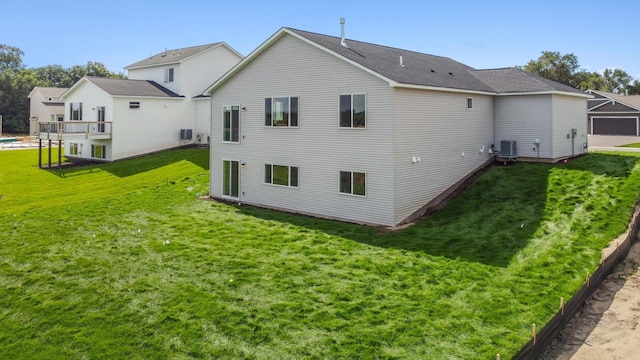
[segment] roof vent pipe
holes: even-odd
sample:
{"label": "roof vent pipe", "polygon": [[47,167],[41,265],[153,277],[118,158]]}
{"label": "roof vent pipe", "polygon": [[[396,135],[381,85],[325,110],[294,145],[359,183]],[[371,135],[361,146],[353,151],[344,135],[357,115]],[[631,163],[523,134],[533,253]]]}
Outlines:
{"label": "roof vent pipe", "polygon": [[403,57],[401,54],[399,57],[399,64],[401,67],[405,67],[405,65],[403,63]]}
{"label": "roof vent pipe", "polygon": [[340,18],[341,30],[341,45],[348,48],[348,47],[345,41],[345,32],[344,30],[345,18]]}

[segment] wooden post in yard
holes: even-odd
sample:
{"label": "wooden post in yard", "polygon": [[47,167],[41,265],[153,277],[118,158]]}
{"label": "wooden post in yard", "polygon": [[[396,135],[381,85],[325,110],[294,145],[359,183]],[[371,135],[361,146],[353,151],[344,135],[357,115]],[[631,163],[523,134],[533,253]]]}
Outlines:
{"label": "wooden post in yard", "polygon": [[48,141],[48,167],[51,168],[52,146],[52,141],[50,138]]}
{"label": "wooden post in yard", "polygon": [[39,140],[39,144],[38,155],[39,153],[38,160],[38,164],[39,168],[42,168],[42,139],[37,139]]}
{"label": "wooden post in yard", "polygon": [[62,149],[61,144],[61,140],[58,140],[58,167],[60,170],[61,165]]}

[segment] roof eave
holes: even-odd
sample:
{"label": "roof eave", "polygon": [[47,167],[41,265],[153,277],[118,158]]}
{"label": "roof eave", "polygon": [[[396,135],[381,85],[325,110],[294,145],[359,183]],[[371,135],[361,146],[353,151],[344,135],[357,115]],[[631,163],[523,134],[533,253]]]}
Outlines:
{"label": "roof eave", "polygon": [[412,89],[427,90],[447,92],[464,93],[468,94],[491,95],[497,95],[497,93],[493,92],[477,90],[464,89],[441,87],[431,86],[410,84],[398,83],[389,84],[391,87]]}
{"label": "roof eave", "polygon": [[83,81],[90,82],[86,77],[82,77],[82,78],[75,83],[75,84],[62,94],[59,96],[60,100],[65,100],[67,97],[69,95],[79,87]]}
{"label": "roof eave", "polygon": [[114,98],[135,98],[156,99],[180,99],[178,100],[185,99],[185,97],[183,96],[176,96],[178,97],[172,96],[158,96],[138,95],[110,95]]}
{"label": "roof eave", "polygon": [[290,35],[306,43],[311,45],[336,57],[361,69],[389,83],[390,86],[396,86],[396,82],[339,54],[299,35],[283,27],[237,64],[203,92],[204,95],[210,94],[227,81],[231,77],[238,72],[265,50],[286,34]]}
{"label": "roof eave", "polygon": [[513,96],[536,95],[561,95],[579,97],[587,99],[594,97],[592,95],[579,93],[561,91],[553,90],[548,90],[546,91],[539,91],[517,92],[499,92],[495,94],[498,96]]}
{"label": "roof eave", "polygon": [[147,65],[133,66],[129,66],[122,68],[125,70],[133,70],[146,68],[162,66],[179,64],[182,62],[180,61],[171,61],[173,62],[168,62],[153,64]]}

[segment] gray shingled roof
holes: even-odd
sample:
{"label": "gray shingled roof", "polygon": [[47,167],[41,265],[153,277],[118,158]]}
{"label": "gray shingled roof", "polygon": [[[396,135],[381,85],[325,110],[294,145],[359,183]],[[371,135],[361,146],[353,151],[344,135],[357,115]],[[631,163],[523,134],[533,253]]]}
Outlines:
{"label": "gray shingled roof", "polygon": [[499,93],[543,92],[556,91],[580,94],[584,94],[582,91],[560,83],[537,76],[516,68],[504,68],[500,69],[496,69],[476,70],[470,71],[470,73]]}
{"label": "gray shingled roof", "polygon": [[590,90],[594,93],[603,96],[607,98],[612,99],[617,102],[634,107],[640,109],[640,95],[627,95],[619,94],[608,92],[597,90],[599,91]]}
{"label": "gray shingled roof", "polygon": [[[346,39],[347,47],[342,46],[340,38],[289,28],[284,28],[337,54],[355,62],[397,83],[458,89],[494,92],[493,89],[469,73],[472,68],[449,58],[421,53]],[[400,66],[400,56],[402,56],[402,62],[404,66]]]}
{"label": "gray shingled roof", "polygon": [[211,48],[223,44],[220,42],[197,46],[189,47],[178,49],[166,50],[142,60],[127,66],[123,69],[129,69],[166,64],[181,62],[184,59]]}
{"label": "gray shingled roof", "polygon": [[167,89],[153,81],[143,80],[115,79],[86,76],[85,78],[111,95],[118,96],[135,96],[158,97],[179,97],[181,96]]}
{"label": "gray shingled roof", "polygon": [[68,88],[46,87],[35,87],[34,90],[38,90],[45,98],[59,98],[64,92],[68,90]]}

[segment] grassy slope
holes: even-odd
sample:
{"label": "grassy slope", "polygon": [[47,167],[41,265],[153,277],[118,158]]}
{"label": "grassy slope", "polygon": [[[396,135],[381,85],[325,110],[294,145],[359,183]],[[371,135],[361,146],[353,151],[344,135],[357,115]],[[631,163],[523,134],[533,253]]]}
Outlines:
{"label": "grassy slope", "polygon": [[64,171],[64,177],[29,166],[37,161],[36,151],[0,152],[0,228],[4,230],[0,251],[0,353],[7,358],[281,358],[495,358],[496,352],[508,359],[528,340],[530,323],[545,324],[557,309],[560,296],[569,297],[600,261],[600,249],[624,230],[640,190],[637,156],[593,154],[561,165],[519,163],[511,166],[494,168],[446,208],[405,231],[381,234],[377,229],[195,199],[197,194],[208,191],[207,150],[181,150],[115,164]]}

